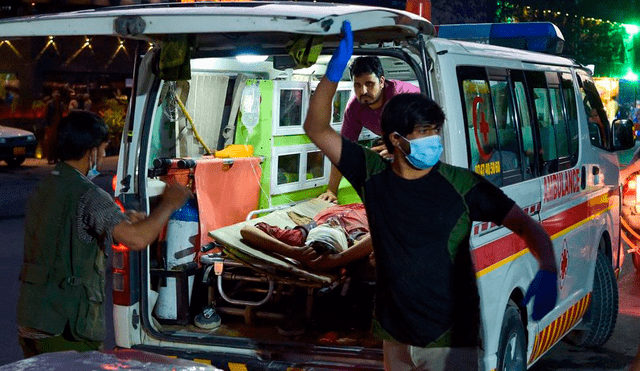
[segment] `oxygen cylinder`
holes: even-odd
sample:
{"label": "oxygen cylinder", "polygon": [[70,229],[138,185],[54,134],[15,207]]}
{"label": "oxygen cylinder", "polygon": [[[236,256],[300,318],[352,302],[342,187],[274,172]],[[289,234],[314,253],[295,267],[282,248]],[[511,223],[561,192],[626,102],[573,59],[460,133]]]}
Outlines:
{"label": "oxygen cylinder", "polygon": [[[168,222],[166,230],[166,269],[170,270],[176,266],[189,263],[193,261],[196,253],[196,249],[192,241],[197,241],[197,237],[199,232],[199,221],[197,203],[194,199],[190,199],[186,204],[172,214]],[[157,318],[173,320],[177,319],[177,291],[176,278],[172,277],[166,277],[166,286],[161,285],[158,290],[159,294],[154,310]],[[188,294],[190,303],[194,276],[188,276]]]}

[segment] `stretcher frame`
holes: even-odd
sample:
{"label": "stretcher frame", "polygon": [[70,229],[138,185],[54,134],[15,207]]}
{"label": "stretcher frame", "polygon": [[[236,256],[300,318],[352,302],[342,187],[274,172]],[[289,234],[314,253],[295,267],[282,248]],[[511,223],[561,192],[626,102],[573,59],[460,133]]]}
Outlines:
{"label": "stretcher frame", "polygon": [[[259,222],[263,222],[283,228],[291,228],[297,225],[288,215],[291,210],[298,214],[312,218],[320,212],[335,204],[315,198],[297,203],[278,206],[273,208],[253,211],[248,215],[245,221],[209,232],[209,236],[221,245],[223,254],[213,255],[204,255],[200,260],[203,265],[207,266],[203,279],[207,281],[212,269],[215,274],[217,290],[224,301],[230,304],[245,306],[245,309],[216,306],[217,310],[221,312],[235,315],[244,315],[246,323],[251,323],[254,316],[262,318],[279,319],[285,319],[284,314],[259,311],[255,309],[267,303],[275,296],[279,295],[285,285],[306,288],[307,294],[305,316],[308,320],[312,318],[313,296],[315,290],[340,284],[343,277],[322,272],[314,272],[307,270],[298,262],[290,258],[275,253],[262,251],[246,243],[242,238],[240,231],[245,225],[254,225]],[[226,293],[223,286],[224,280],[232,280],[250,282],[266,282],[269,286],[261,300],[252,301],[235,299]],[[248,267],[255,275],[235,274],[232,269],[241,266]],[[254,219],[253,216],[267,213]]]}

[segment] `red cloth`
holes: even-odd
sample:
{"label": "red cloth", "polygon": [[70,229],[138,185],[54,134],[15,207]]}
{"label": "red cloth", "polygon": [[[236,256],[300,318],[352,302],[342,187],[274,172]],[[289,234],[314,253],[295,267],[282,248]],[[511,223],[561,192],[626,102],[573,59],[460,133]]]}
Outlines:
{"label": "red cloth", "polygon": [[280,241],[293,246],[303,246],[305,242],[307,234],[303,232],[302,228],[295,227],[292,229],[285,229],[262,222],[259,223],[254,226]]}
{"label": "red cloth", "polygon": [[325,223],[332,218],[336,218],[345,230],[350,236],[353,236],[354,232],[359,232],[368,233],[369,231],[368,221],[365,209],[363,203],[353,203],[355,204],[340,205],[332,206],[320,212],[313,218],[318,225]]}

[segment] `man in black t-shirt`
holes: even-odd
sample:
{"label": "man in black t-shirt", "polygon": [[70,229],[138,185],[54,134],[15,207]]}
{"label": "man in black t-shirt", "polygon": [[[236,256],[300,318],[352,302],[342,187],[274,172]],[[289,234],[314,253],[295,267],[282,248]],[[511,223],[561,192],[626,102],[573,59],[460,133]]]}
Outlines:
{"label": "man in black t-shirt", "polygon": [[537,321],[555,307],[557,293],[557,271],[550,238],[539,224],[526,214],[498,188],[471,171],[439,162],[442,151],[441,130],[445,119],[443,111],[434,101],[420,94],[401,94],[388,101],[380,119],[386,147],[393,152],[393,160],[389,162],[367,149],[341,137],[331,127],[331,104],[341,73],[352,53],[353,43],[349,22],[343,24],[344,37],[328,65],[326,74],[312,96],[304,128],[308,136],[338,168],[358,192],[366,207],[377,268],[377,281],[374,332],[382,338],[386,370],[474,370],[478,369],[477,350],[479,343],[479,298],[469,248],[472,221],[490,221],[507,227],[523,239],[540,264],[540,269],[526,295],[526,301],[535,296],[532,318]]}

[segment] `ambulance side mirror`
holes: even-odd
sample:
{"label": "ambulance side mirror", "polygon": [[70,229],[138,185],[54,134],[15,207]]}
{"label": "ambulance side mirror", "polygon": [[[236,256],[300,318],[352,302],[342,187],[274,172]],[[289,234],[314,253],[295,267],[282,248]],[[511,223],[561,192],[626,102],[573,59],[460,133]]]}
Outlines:
{"label": "ambulance side mirror", "polygon": [[633,122],[627,119],[615,119],[612,124],[612,128],[613,150],[616,151],[629,149],[635,147],[635,140],[633,128]]}

